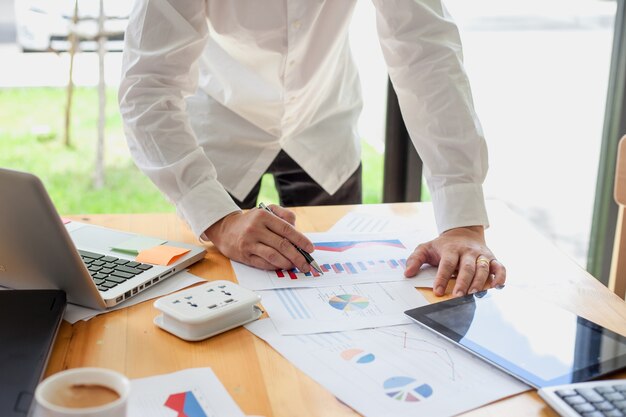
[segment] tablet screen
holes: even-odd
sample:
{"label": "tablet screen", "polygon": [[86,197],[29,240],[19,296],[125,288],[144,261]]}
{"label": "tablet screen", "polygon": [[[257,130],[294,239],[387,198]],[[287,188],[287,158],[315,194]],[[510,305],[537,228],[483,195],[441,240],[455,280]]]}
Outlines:
{"label": "tablet screen", "polygon": [[563,309],[539,300],[521,290],[507,288],[500,290],[490,290],[406,311],[407,315],[421,324],[439,333],[511,374],[536,387],[540,387],[588,380],[609,373],[626,366],[626,338]]}

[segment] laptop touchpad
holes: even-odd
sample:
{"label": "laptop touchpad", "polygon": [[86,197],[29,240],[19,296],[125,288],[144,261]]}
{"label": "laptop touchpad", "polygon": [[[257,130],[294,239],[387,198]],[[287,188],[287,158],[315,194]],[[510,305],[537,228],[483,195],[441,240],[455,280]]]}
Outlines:
{"label": "laptop touchpad", "polygon": [[89,225],[85,225],[85,226],[69,231],[71,237],[75,245],[79,248],[89,248],[105,250],[110,250],[110,248],[135,236],[134,234],[126,233],[122,232],[98,227]]}

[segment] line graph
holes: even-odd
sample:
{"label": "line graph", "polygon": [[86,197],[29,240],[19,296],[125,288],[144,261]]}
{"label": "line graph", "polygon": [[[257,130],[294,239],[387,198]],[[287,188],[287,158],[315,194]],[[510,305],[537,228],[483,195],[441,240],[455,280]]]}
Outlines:
{"label": "line graph", "polygon": [[449,380],[455,381],[459,378],[454,361],[447,348],[442,344],[437,344],[422,338],[411,336],[405,331],[397,330],[390,328],[379,328],[374,330],[374,331],[397,339],[403,349],[434,355],[433,356],[447,366],[450,372]]}

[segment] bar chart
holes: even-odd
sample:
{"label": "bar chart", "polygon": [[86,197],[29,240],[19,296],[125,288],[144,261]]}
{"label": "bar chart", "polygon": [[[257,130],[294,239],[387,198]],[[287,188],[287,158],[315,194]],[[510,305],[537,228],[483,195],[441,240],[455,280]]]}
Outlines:
{"label": "bar chart", "polygon": [[[398,281],[407,280],[404,276],[408,258],[416,244],[410,239],[394,237],[384,239],[378,236],[348,234],[334,235],[327,233],[309,236],[315,248],[311,254],[321,268],[323,274],[312,269],[307,273],[296,268],[287,270],[264,271],[233,262],[233,266],[240,284],[254,290],[306,287],[319,287],[350,284]],[[410,279],[418,286],[431,287],[435,272],[424,269],[416,278]]]}

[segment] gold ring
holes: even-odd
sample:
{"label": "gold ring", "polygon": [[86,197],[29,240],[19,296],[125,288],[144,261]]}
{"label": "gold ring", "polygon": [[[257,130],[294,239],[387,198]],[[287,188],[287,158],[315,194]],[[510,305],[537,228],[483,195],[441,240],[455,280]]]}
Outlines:
{"label": "gold ring", "polygon": [[491,262],[490,260],[482,256],[477,258],[476,262],[477,266],[478,264],[482,264],[488,267],[489,267]]}

